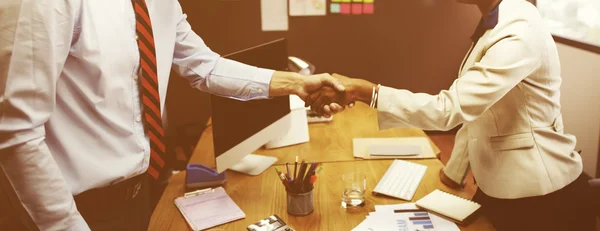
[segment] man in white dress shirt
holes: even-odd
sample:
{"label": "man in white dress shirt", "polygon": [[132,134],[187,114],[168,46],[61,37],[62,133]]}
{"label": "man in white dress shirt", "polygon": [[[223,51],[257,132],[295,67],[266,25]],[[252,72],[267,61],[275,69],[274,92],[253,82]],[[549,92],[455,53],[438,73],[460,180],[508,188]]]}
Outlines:
{"label": "man in white dress shirt", "polygon": [[561,72],[557,48],[535,6],[524,0],[458,0],[465,3],[476,4],[482,13],[481,21],[472,37],[473,44],[460,68],[458,78],[449,88],[436,95],[418,93],[376,85],[365,80],[339,77],[346,89],[343,95],[325,88],[309,97],[306,101],[312,108],[321,109],[327,114],[339,112],[323,105],[338,101],[341,106],[358,100],[377,109],[380,129],[396,127],[416,127],[427,130],[449,130],[461,124],[450,159],[440,174],[443,183],[456,187],[462,185],[470,168],[477,182],[478,189],[472,200],[482,204],[482,211],[497,230],[562,230],[594,230],[594,218],[590,206],[589,187],[582,172],[582,159],[576,151],[576,137],[564,132],[562,121],[560,101]]}
{"label": "man in white dress shirt", "polygon": [[[326,84],[344,90],[329,74],[302,77],[297,74],[263,69],[222,58],[207,47],[199,36],[193,32],[177,0],[90,1],[76,0],[3,0],[0,4],[0,170],[0,196],[12,198],[0,208],[0,229],[67,230],[145,230],[150,216],[148,193],[148,177],[157,178],[164,161],[159,158],[164,151],[162,119],[170,68],[189,80],[192,87],[211,93],[247,100],[294,94],[304,97]],[[10,225],[1,215],[15,215],[18,220]]]}

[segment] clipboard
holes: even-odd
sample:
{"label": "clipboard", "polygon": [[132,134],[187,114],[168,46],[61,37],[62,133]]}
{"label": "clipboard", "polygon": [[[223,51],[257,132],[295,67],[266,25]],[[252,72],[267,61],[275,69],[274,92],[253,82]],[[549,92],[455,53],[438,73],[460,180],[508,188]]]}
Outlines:
{"label": "clipboard", "polygon": [[233,201],[222,187],[216,188],[208,188],[187,193],[182,197],[176,198],[174,202],[188,224],[191,230],[195,231],[204,230],[210,228],[246,217],[245,213],[241,210],[237,204]]}

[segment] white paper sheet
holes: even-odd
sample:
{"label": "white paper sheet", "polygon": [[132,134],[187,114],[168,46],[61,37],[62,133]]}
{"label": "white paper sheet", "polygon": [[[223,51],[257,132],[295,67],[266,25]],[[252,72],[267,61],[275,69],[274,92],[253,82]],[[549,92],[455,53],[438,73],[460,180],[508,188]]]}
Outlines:
{"label": "white paper sheet", "polygon": [[261,13],[262,31],[287,31],[288,29],[287,1],[288,0],[261,0]]}
{"label": "white paper sheet", "polygon": [[365,220],[353,229],[351,230],[354,231],[369,231],[369,229],[371,226],[370,222],[371,220],[367,218]]}
{"label": "white paper sheet", "polygon": [[326,0],[289,0],[290,4],[289,13],[290,11],[290,16],[315,16],[326,15]]}

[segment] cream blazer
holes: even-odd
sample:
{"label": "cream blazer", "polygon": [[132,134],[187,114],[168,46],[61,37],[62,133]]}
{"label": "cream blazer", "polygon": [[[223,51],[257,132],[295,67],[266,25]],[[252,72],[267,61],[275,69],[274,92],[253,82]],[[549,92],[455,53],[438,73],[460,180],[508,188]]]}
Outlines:
{"label": "cream blazer", "polygon": [[463,183],[470,167],[480,189],[486,194],[495,198],[510,199],[544,195],[560,189],[572,182],[582,173],[582,159],[575,151],[576,138],[564,132],[560,101],[561,73],[557,49],[536,8],[525,0],[504,0],[499,6],[499,19],[495,27],[486,31],[472,48],[459,72],[459,76],[448,90],[443,90],[437,96],[384,87],[380,87],[377,107],[379,127],[383,129],[397,127],[416,127],[426,130],[449,130],[461,124],[462,128],[457,133],[453,152],[444,172],[454,181]]}

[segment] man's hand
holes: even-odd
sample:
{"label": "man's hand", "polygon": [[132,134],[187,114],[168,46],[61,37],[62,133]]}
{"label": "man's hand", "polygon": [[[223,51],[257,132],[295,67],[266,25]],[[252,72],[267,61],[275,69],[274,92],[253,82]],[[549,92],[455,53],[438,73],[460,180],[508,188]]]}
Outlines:
{"label": "man's hand", "polygon": [[302,78],[303,82],[299,87],[296,94],[304,100],[308,99],[307,97],[321,89],[323,87],[329,87],[329,89],[333,89],[339,93],[343,93],[346,89],[344,85],[339,80],[328,74],[319,74],[315,75],[307,76]]}
{"label": "man's hand", "polygon": [[324,87],[319,91],[312,94],[305,100],[306,104],[311,106],[314,111],[320,114],[329,115],[335,114],[343,111],[344,107],[347,106],[352,107],[356,101],[365,102],[363,103],[369,104],[371,100],[373,87],[377,86],[376,85],[366,80],[349,78],[341,75],[334,74],[333,76],[347,89],[343,92],[335,91],[330,88]]}
{"label": "man's hand", "polygon": [[[303,76],[299,74],[290,72],[282,72],[276,71],[271,80],[269,96],[279,96],[293,94],[297,95],[305,101],[306,101],[309,96],[317,92],[324,87],[337,93],[343,93],[346,89],[337,78],[335,78],[328,74],[320,74],[308,76]],[[342,111],[343,107],[336,103],[332,103],[320,108],[325,108],[329,111]],[[320,114],[326,116],[331,114],[321,112]]]}
{"label": "man's hand", "polygon": [[303,76],[297,73],[276,71],[273,75],[271,80],[269,96],[280,96],[293,94],[297,95],[304,100],[311,94],[319,90],[321,87],[326,86],[333,87],[337,91],[341,92],[345,91],[345,88],[340,81],[328,74],[320,74],[308,76]]}

